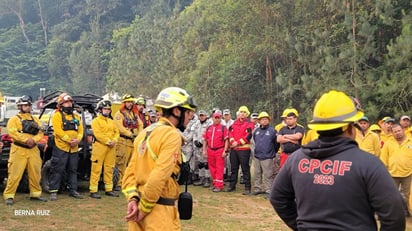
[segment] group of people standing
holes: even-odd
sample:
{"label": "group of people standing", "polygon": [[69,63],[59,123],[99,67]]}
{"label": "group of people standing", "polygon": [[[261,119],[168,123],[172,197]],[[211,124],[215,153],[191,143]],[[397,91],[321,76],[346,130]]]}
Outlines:
{"label": "group of people standing", "polygon": [[[270,126],[271,117],[267,112],[251,113],[247,106],[240,106],[236,113],[236,119],[233,120],[229,109],[221,110],[215,107],[209,117],[205,110],[200,110],[189,123],[184,132],[185,142],[182,149],[191,165],[193,185],[209,188],[214,192],[232,192],[236,190],[240,170],[241,182],[245,187],[242,195],[252,195],[265,194],[268,198],[272,183],[278,170],[284,163],[289,155],[300,147],[305,133],[303,126],[297,124],[298,113],[296,109],[292,108],[285,109],[282,115],[282,122],[274,127]],[[255,181],[252,189],[251,174],[250,170],[253,159]],[[228,181],[228,187],[224,190],[224,181]],[[280,160],[275,157],[280,156]]]}
{"label": "group of people standing", "polygon": [[[99,101],[96,107],[97,116],[91,121],[91,128],[93,135],[92,153],[90,158],[91,164],[89,187],[91,198],[100,200],[101,196],[98,192],[98,184],[103,171],[103,176],[105,196],[119,197],[117,191],[121,191],[122,177],[131,158],[134,138],[154,120],[144,113],[145,101],[143,97],[135,98],[129,94],[122,96],[122,103],[119,110],[112,119],[112,104],[110,100]],[[29,179],[30,199],[44,202],[48,199],[41,197],[42,189],[40,183],[42,163],[40,152],[37,145],[44,135],[42,124],[38,118],[32,115],[32,97],[24,95],[17,102],[19,113],[8,121],[7,130],[13,141],[11,145],[8,167],[8,175],[7,184],[3,194],[6,205],[14,205],[14,199],[17,188],[26,168]],[[83,140],[84,128],[81,116],[76,112],[72,96],[66,93],[62,93],[57,97],[56,102],[57,107],[51,119],[51,124],[53,128],[53,142],[49,182],[50,201],[57,201],[57,194],[62,187],[63,181],[67,178],[69,196],[78,199],[84,199],[83,195],[78,192],[78,174],[77,170],[79,158],[79,143]],[[113,185],[113,174],[115,166],[120,170],[117,185]]]}

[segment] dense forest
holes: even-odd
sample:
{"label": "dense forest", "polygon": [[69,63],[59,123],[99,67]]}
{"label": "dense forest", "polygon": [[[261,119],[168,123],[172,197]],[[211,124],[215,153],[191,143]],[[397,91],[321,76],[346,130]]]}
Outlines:
{"label": "dense forest", "polygon": [[129,93],[154,97],[163,87],[176,86],[184,88],[194,95],[201,108],[209,110],[214,107],[236,109],[241,105],[246,105],[253,111],[266,110],[277,119],[284,108],[293,106],[301,112],[303,124],[310,119],[313,106],[320,94],[331,88],[342,90],[359,99],[367,115],[373,120],[387,115],[398,116],[404,113],[412,115],[412,4],[410,0],[296,0],[84,0],[0,0],[0,91],[5,95],[15,95],[30,94],[36,98],[41,87],[48,92],[63,90],[73,94],[91,93],[101,95],[108,92]]}

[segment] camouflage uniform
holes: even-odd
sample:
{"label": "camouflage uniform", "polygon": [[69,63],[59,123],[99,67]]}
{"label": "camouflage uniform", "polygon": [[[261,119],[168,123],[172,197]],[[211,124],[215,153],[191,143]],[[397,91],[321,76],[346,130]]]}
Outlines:
{"label": "camouflage uniform", "polygon": [[195,159],[193,151],[193,139],[194,133],[192,130],[192,126],[198,121],[197,117],[195,117],[191,120],[190,120],[183,134],[185,141],[182,147],[182,152],[185,154],[186,160],[190,160],[189,163],[192,174],[196,175],[197,175],[197,177],[199,172],[198,167],[195,163]]}
{"label": "camouflage uniform", "polygon": [[197,120],[192,127],[193,135],[193,151],[195,159],[195,164],[199,169],[199,175],[200,181],[198,182],[194,182],[194,185],[198,186],[202,185],[205,187],[209,187],[210,185],[210,172],[208,168],[207,162],[207,158],[204,158],[202,154],[203,150],[202,147],[197,147],[194,143],[199,142],[203,144],[203,135],[210,124],[210,120],[207,119],[203,122]]}

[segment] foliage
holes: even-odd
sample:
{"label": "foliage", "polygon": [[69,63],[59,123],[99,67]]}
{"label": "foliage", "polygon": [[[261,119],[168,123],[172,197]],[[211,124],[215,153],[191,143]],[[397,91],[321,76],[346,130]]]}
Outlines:
{"label": "foliage", "polygon": [[369,118],[375,121],[385,115],[398,116],[412,113],[411,78],[411,16],[411,2],[407,0],[347,1],[332,0],[328,1],[300,0],[296,1],[228,0],[168,0],[139,1],[127,0],[82,1],[22,0],[13,1],[0,0],[0,65],[3,82],[1,90],[13,95],[28,91],[35,94],[40,86],[51,90],[60,89],[76,93],[90,93],[101,94],[112,91],[154,97],[162,88],[173,85],[185,88],[197,99],[202,109],[229,108],[234,111],[241,105],[248,105],[251,111],[267,111],[277,119],[285,107],[296,107],[301,113],[301,122],[305,123],[311,119],[311,109],[321,94],[332,88],[345,91],[360,100]]}

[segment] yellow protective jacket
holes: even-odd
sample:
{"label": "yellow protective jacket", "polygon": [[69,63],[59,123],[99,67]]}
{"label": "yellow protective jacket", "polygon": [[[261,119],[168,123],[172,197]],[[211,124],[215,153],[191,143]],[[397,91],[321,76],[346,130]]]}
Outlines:
{"label": "yellow protective jacket", "polygon": [[107,117],[100,115],[97,116],[97,117],[92,120],[91,127],[93,131],[93,134],[96,140],[96,142],[107,145],[112,141],[116,143],[118,142],[119,136],[119,131],[114,121],[111,119]]}
{"label": "yellow protective jacket", "polygon": [[[140,119],[138,115],[132,111],[125,110],[121,111],[120,110],[115,113],[114,120],[116,125],[119,130],[120,134],[121,137],[126,138],[124,137],[134,138],[133,134],[134,135],[136,136],[138,134],[143,130],[143,123]],[[125,126],[127,124],[126,122],[126,118],[124,117],[126,117],[130,120],[138,121],[136,122],[138,127],[134,128]]]}
{"label": "yellow protective jacket", "polygon": [[395,139],[394,138],[392,133],[390,133],[386,134],[386,133],[382,131],[380,135],[380,140],[384,142],[385,143],[389,140]]}
{"label": "yellow protective jacket", "polygon": [[395,139],[391,139],[386,141],[381,151],[380,158],[384,164],[387,168],[389,172],[392,177],[406,177],[412,174],[412,138],[408,138],[400,145]]}
{"label": "yellow protective jacket", "polygon": [[[65,151],[66,152],[74,153],[78,152],[78,145],[74,147],[70,147],[70,142],[72,139],[76,139],[81,140],[83,136],[84,129],[79,115],[75,114],[60,113],[57,109],[52,118],[52,122],[53,126],[54,134],[55,145],[61,150]],[[74,118],[78,120],[77,127],[77,131],[75,130],[63,130],[63,121],[62,114],[64,115],[66,120],[69,121],[74,119]]]}
{"label": "yellow protective jacket", "polygon": [[312,130],[308,130],[302,139],[302,143],[300,144],[304,145],[308,144],[308,143],[317,139],[318,139],[319,135],[316,130],[314,130],[310,129]]}
{"label": "yellow protective jacket", "polygon": [[[128,201],[132,197],[136,196],[140,197],[139,205],[142,211],[146,213],[150,212],[160,197],[172,199],[177,199],[179,194],[179,186],[176,180],[172,175],[178,175],[180,169],[180,165],[182,161],[181,152],[181,148],[183,137],[178,131],[166,118],[162,117],[158,123],[161,124],[154,129],[146,139],[146,134],[152,127],[150,126],[141,132],[135,140],[132,158],[125,172],[123,179],[122,191]],[[154,152],[151,154],[149,150],[150,149]],[[154,154],[155,158],[151,155]],[[151,126],[157,126],[155,124]]]}
{"label": "yellow protective jacket", "polygon": [[[17,142],[21,144],[25,144],[28,139],[31,138],[37,143],[42,139],[43,135],[43,131],[39,130],[38,134],[34,135],[27,133],[23,133],[21,132],[23,128],[22,121],[20,120],[34,120],[41,129],[42,125],[42,124],[38,118],[34,117],[29,113],[18,113],[18,116],[14,116],[10,118],[7,124],[7,130],[10,136],[13,140],[15,142]],[[18,146],[13,144],[14,148],[24,148],[19,146]],[[21,119],[18,117],[19,115]]]}
{"label": "yellow protective jacket", "polygon": [[361,132],[358,130],[357,129],[356,137],[355,139],[358,144],[360,149],[364,151],[368,152],[378,157],[380,156],[381,150],[380,145],[381,147],[379,136],[375,133],[374,133],[369,130],[366,132],[365,136],[362,136]]}

